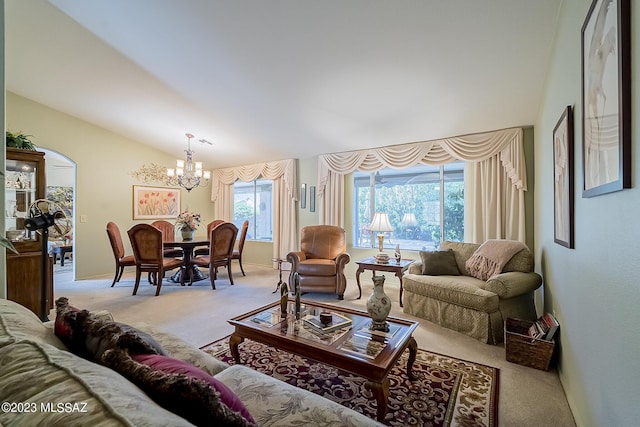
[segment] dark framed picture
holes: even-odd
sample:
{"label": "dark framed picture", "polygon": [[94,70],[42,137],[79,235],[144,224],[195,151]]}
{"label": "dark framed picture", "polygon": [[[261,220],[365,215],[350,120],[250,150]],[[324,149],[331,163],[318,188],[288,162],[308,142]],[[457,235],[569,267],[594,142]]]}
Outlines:
{"label": "dark framed picture", "polygon": [[559,244],[568,248],[574,248],[574,185],[573,181],[574,171],[574,127],[572,106],[567,106],[556,125],[553,131],[554,179],[554,241]]}
{"label": "dark framed picture", "polygon": [[314,186],[310,186],[309,203],[309,208],[310,212],[315,212],[316,210],[316,187]]}
{"label": "dark framed picture", "polygon": [[306,207],[306,189],[307,185],[305,184],[301,184],[300,193],[300,207],[301,209],[305,209]]}
{"label": "dark framed picture", "polygon": [[593,0],[582,28],[582,106],[583,192],[582,197],[591,197],[620,190],[631,187],[631,93],[630,0]]}

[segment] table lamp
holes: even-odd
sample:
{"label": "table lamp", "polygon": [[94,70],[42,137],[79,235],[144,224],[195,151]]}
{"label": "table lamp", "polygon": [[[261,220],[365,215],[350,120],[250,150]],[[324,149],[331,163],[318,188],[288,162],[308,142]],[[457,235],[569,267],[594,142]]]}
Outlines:
{"label": "table lamp", "polygon": [[383,252],[384,236],[383,232],[391,232],[394,230],[389,221],[388,214],[380,212],[376,212],[372,221],[368,228],[373,232],[377,232],[379,253],[376,256],[376,260],[379,262],[384,262],[385,259],[388,263],[389,256]]}

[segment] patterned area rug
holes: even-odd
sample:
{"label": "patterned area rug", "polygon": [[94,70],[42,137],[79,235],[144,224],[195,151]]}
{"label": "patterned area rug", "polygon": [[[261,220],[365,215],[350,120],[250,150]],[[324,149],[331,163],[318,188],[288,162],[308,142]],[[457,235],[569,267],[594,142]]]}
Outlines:
{"label": "patterned area rug", "polygon": [[[498,427],[497,412],[499,369],[418,349],[417,357],[412,370],[420,378],[413,383],[406,375],[407,350],[389,374],[390,392],[387,414],[384,423],[390,426],[477,426]],[[268,375],[323,396],[375,419],[376,415],[376,404],[371,394],[364,386],[365,379],[313,360],[294,355],[250,340],[245,340],[239,347],[243,364]],[[228,348],[228,336],[201,348],[206,352],[229,364],[235,363]]]}

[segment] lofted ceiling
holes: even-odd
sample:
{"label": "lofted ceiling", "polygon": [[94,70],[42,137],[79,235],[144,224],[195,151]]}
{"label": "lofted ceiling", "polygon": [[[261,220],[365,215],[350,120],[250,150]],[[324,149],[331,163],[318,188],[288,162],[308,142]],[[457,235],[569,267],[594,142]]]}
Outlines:
{"label": "lofted ceiling", "polygon": [[[321,154],[412,142],[534,124],[538,112],[561,0],[95,0],[5,0],[5,49],[6,89],[12,92],[179,157],[186,146],[185,132],[194,133],[193,148],[208,169],[290,158],[307,158]],[[213,145],[198,143],[198,138],[212,141]]]}

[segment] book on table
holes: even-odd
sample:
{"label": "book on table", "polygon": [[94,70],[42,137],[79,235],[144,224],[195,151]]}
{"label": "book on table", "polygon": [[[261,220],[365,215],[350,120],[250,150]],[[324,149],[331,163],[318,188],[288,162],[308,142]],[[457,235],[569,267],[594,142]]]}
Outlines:
{"label": "book on table", "polygon": [[321,333],[327,333],[335,331],[352,325],[352,320],[349,318],[344,316],[337,313],[331,313],[332,317],[331,322],[325,323],[321,323],[319,315],[315,315],[309,314],[303,318],[304,323],[309,326],[315,331]]}

